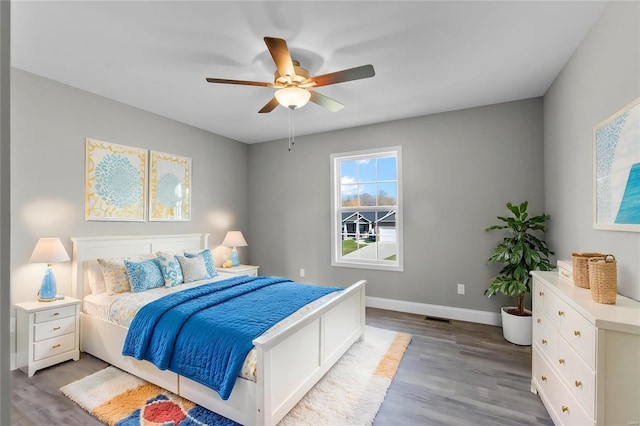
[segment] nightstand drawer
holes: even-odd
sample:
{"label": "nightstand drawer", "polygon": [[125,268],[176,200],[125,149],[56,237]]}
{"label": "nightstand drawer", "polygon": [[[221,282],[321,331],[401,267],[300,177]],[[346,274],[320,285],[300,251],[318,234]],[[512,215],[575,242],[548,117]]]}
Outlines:
{"label": "nightstand drawer", "polygon": [[75,325],[76,321],[75,316],[63,318],[58,320],[43,322],[34,326],[34,342],[36,342],[74,332],[76,331]]}
{"label": "nightstand drawer", "polygon": [[76,312],[76,306],[67,306],[35,312],[35,323],[39,323],[58,319],[62,318],[71,317],[75,316]]}
{"label": "nightstand drawer", "polygon": [[74,350],[76,347],[76,333],[73,333],[35,343],[34,344],[34,361],[36,361],[62,353]]}

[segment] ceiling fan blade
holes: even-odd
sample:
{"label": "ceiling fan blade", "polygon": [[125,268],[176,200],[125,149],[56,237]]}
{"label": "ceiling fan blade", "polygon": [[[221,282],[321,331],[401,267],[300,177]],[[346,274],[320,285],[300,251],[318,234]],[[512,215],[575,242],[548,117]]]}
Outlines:
{"label": "ceiling fan blade", "polygon": [[274,87],[274,83],[262,82],[251,81],[239,80],[226,79],[214,78],[206,78],[206,81],[210,83],[218,83],[229,84],[244,85],[255,86],[270,87]]}
{"label": "ceiling fan blade", "polygon": [[309,78],[308,82],[315,82],[314,87],[319,87],[339,83],[372,77],[376,74],[373,67],[371,64],[353,68],[317,76]]}
{"label": "ceiling fan blade", "polygon": [[291,77],[295,76],[295,72],[293,62],[285,40],[284,39],[269,37],[264,37],[264,40],[275,63],[279,74],[283,77],[289,76]]}
{"label": "ceiling fan blade", "polygon": [[260,111],[259,109],[259,113],[268,113],[274,110],[279,104],[276,98],[274,96]]}
{"label": "ceiling fan blade", "polygon": [[314,91],[310,91],[311,94],[310,101],[315,103],[331,111],[331,112],[335,112],[343,108],[344,105],[326,96]]}

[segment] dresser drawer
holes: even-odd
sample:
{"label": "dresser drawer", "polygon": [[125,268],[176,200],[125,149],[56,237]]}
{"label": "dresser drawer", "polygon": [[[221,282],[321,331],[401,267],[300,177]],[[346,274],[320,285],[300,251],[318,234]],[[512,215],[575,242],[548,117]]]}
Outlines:
{"label": "dresser drawer", "polygon": [[34,361],[36,361],[49,357],[76,349],[76,333],[72,333],[49,339],[40,342],[34,343]]}
{"label": "dresser drawer", "polygon": [[567,390],[561,379],[556,374],[552,368],[547,364],[542,356],[534,350],[533,353],[533,372],[538,389],[541,393],[545,404],[556,424],[581,426],[594,425],[594,420],[584,409],[573,394]]}
{"label": "dresser drawer", "polygon": [[566,386],[570,388],[590,416],[594,417],[595,413],[595,372],[589,367],[578,353],[567,343],[565,339],[561,338],[558,345],[558,370],[565,381]]}
{"label": "dresser drawer", "polygon": [[557,351],[559,335],[558,331],[550,321],[547,316],[543,315],[537,316],[534,313],[534,334],[535,338],[534,343],[541,351],[545,353],[548,358],[554,360],[557,356]]}
{"label": "dresser drawer", "polygon": [[74,316],[51,321],[43,322],[44,323],[35,324],[34,329],[34,342],[36,342],[66,334],[71,333],[76,331],[76,320]]}
{"label": "dresser drawer", "polygon": [[35,323],[39,323],[58,319],[62,318],[71,317],[75,316],[76,312],[76,306],[67,306],[54,309],[49,309],[35,312]]}
{"label": "dresser drawer", "polygon": [[560,333],[563,337],[582,357],[591,368],[595,370],[595,327],[576,311],[566,305],[563,309],[564,313],[561,320]]}

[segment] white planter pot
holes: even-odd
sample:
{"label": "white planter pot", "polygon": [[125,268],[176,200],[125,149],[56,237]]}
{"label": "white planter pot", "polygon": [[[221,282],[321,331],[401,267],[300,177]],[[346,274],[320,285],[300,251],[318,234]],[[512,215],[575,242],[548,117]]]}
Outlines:
{"label": "white planter pot", "polygon": [[514,307],[503,307],[501,310],[501,314],[503,333],[504,338],[508,341],[517,345],[530,346],[532,343],[532,316],[522,316],[512,315],[507,312],[507,310],[514,309]]}

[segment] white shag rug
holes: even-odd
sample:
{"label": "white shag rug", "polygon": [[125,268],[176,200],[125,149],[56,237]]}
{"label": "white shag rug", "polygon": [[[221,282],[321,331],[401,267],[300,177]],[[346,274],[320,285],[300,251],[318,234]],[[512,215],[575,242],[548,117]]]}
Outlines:
{"label": "white shag rug", "polygon": [[[321,425],[333,426],[344,425],[371,425],[381,405],[411,338],[409,334],[399,333],[366,325],[365,338],[362,342],[356,342],[336,364],[278,424],[282,426]],[[74,401],[85,410],[108,424],[124,423],[130,425],[129,420],[122,422],[123,418],[138,410],[136,415],[144,417],[146,401],[161,394],[180,407],[184,415],[198,419],[197,413],[201,413],[203,409],[190,402],[146,382],[114,367],[107,368],[61,388],[62,393]],[[138,395],[138,400],[131,403],[131,395]],[[216,420],[213,424],[226,424]],[[114,414],[114,405],[118,412]]]}

